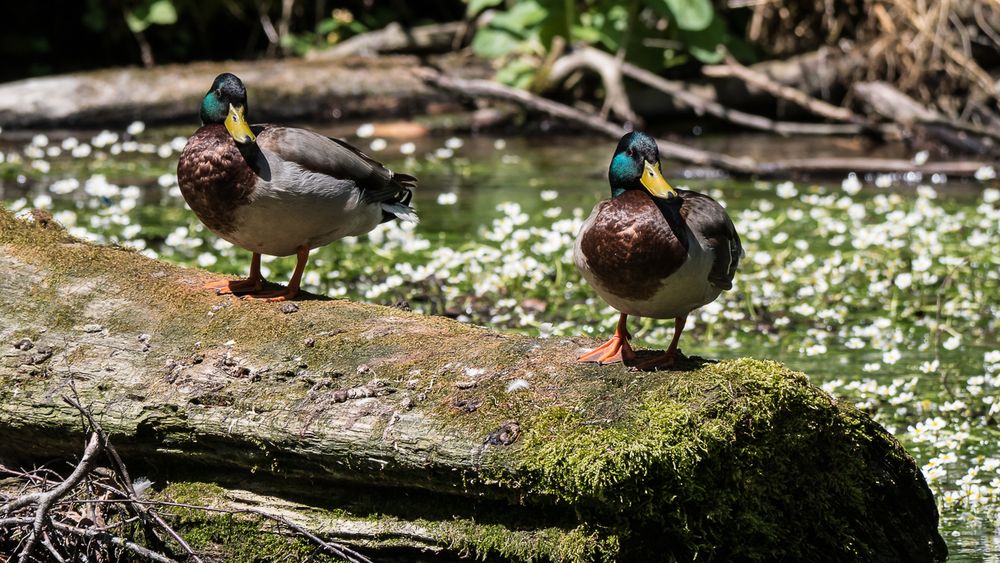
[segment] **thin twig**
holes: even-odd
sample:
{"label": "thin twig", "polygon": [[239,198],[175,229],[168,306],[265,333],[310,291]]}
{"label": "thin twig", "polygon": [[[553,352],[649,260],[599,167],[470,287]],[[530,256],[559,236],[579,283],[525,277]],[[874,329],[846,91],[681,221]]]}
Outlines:
{"label": "thin twig", "polygon": [[280,523],[311,540],[324,550],[332,554],[345,559],[352,563],[374,563],[363,555],[343,545],[326,541],[313,534],[304,528],[283,517],[265,512],[257,509],[248,508],[242,509],[233,512],[255,514]]}
{"label": "thin twig", "polygon": [[[313,534],[306,529],[285,518],[257,509],[250,508],[228,509],[168,501],[156,501],[113,499],[87,499],[74,502],[85,504],[111,504],[132,503],[151,506],[163,506],[183,508],[231,515],[240,514],[250,514],[262,517],[279,523],[314,542],[322,549],[352,562],[361,563],[371,563],[370,559],[348,547],[341,544],[324,540]],[[1,528],[4,521],[0,521]]]}
{"label": "thin twig", "polygon": [[32,529],[28,536],[27,542],[21,551],[19,560],[23,563],[29,561],[32,552],[49,518],[49,511],[53,503],[66,494],[82,480],[89,472],[95,456],[100,451],[100,442],[96,433],[92,433],[85,450],[83,456],[69,477],[50,491],[30,494],[20,497],[0,508],[0,513],[8,514],[12,511],[36,502],[37,506],[32,523]]}
{"label": "thin twig", "polygon": [[[177,563],[176,560],[122,538],[103,531],[77,527],[59,522],[50,522],[51,526],[60,531],[97,540],[103,543],[107,543],[121,547],[149,560],[165,563]],[[0,519],[0,527],[20,526],[32,524],[33,517],[19,517],[13,518]]]}
{"label": "thin twig", "polygon": [[[115,471],[123,485],[128,499],[134,501],[138,500],[132,481],[124,462],[116,449],[112,444],[107,434],[95,419],[90,411],[79,402],[75,387],[71,383],[71,388],[76,398],[62,397],[66,403],[78,409],[101,439],[102,444],[113,463]],[[139,505],[130,506],[138,516],[142,517],[144,521],[150,520],[165,532],[197,563],[203,563],[187,542],[165,521],[156,513]]]}

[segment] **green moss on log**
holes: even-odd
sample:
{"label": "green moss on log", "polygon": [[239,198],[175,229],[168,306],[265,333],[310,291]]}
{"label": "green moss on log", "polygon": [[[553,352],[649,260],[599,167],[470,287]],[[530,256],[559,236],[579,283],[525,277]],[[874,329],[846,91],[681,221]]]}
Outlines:
{"label": "green moss on log", "polygon": [[[348,542],[357,549],[375,551],[404,547],[443,550],[454,556],[490,561],[551,561],[559,563],[577,563],[615,560],[619,552],[617,537],[597,532],[584,524],[570,528],[547,527],[519,529],[504,524],[480,522],[473,518],[448,517],[438,520],[419,518],[408,520],[382,513],[356,514],[348,510],[319,508],[275,499],[276,506],[268,507],[269,498],[254,496],[255,508],[292,518],[299,525],[315,531],[322,530],[331,541]],[[213,552],[221,561],[272,561],[290,558],[299,560],[316,552],[316,544],[287,533],[278,534],[274,522],[252,514],[229,514],[186,507],[166,506],[162,511],[171,515],[176,528],[196,550]],[[239,496],[217,485],[197,482],[172,483],[155,495],[155,500],[236,511],[245,508],[239,501]]]}
{"label": "green moss on log", "polygon": [[838,404],[796,372],[775,362],[743,359],[709,364],[680,374],[649,374],[661,384],[634,396],[634,406],[614,421],[593,420],[594,411],[556,407],[531,421],[509,480],[518,486],[571,505],[587,520],[601,520],[619,532],[632,556],[652,557],[668,553],[675,559],[826,560],[907,560],[931,549],[944,550],[931,518],[922,534],[932,545],[913,545],[911,537],[901,537],[897,513],[917,498],[932,513],[933,499],[910,457],[886,430],[848,405]]}

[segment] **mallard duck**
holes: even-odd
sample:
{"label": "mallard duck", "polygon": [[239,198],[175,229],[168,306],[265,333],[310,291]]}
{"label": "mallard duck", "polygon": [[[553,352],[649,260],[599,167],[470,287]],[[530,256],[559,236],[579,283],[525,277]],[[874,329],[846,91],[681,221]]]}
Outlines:
{"label": "mallard duck", "polygon": [[[715,300],[723,290],[731,289],[733,278],[743,251],[733,223],[722,206],[710,197],[693,191],[673,189],[662,176],[657,143],[649,135],[635,131],[623,136],[617,146],[608,171],[612,197],[597,204],[579,232],[574,249],[574,262],[586,280],[607,303],[620,312],[616,331],[609,341],[579,357],[580,362],[614,363],[619,361],[641,370],[671,367],[678,357],[678,343],[689,312]],[[631,337],[626,326],[628,315],[675,320],[675,331],[668,350],[654,357],[639,362],[629,343]]]}
{"label": "mallard duck", "polygon": [[[218,280],[204,286],[219,293],[244,294],[249,297],[277,301],[292,299],[297,293],[310,250],[346,237],[365,234],[382,222],[398,219],[416,222],[417,216],[409,204],[417,181],[413,176],[395,173],[346,142],[303,129],[271,125],[248,125],[247,92],[241,80],[231,73],[219,74],[202,101],[200,115],[203,126],[190,138],[178,161],[178,182],[185,201],[206,227],[222,238],[253,253],[247,280]],[[297,255],[297,264],[285,289],[267,290],[260,268],[261,254],[280,256]]]}

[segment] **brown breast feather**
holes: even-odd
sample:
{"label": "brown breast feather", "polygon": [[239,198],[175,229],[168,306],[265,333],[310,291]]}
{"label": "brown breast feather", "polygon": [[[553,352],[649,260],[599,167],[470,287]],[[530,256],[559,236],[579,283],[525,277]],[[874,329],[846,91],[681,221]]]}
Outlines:
{"label": "brown breast feather", "polygon": [[679,239],[667,219],[648,194],[638,190],[631,190],[619,196],[600,203],[596,219],[581,239],[581,249],[592,272],[605,288],[619,296],[635,299],[645,299],[653,296],[666,278],[676,271],[687,259],[686,240]]}
{"label": "brown breast feather", "polygon": [[178,161],[178,183],[185,200],[202,222],[213,231],[223,234],[231,233],[236,227],[236,209],[248,201],[258,179],[223,126],[219,124],[211,124],[202,127],[190,138]]}

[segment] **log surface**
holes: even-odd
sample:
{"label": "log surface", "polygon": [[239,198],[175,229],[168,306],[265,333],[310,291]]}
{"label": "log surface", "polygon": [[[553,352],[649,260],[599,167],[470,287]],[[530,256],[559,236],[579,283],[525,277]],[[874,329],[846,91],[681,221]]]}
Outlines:
{"label": "log surface", "polygon": [[[934,501],[915,463],[892,436],[865,415],[832,400],[803,376],[774,362],[745,359],[721,362],[690,359],[671,372],[635,373],[618,366],[579,365],[574,357],[595,342],[585,339],[532,339],[384,307],[306,296],[292,306],[216,296],[199,288],[212,275],[155,261],[128,250],[91,245],[72,239],[58,226],[26,222],[0,210],[0,463],[26,463],[79,454],[82,432],[78,413],[60,399],[75,387],[131,465],[157,482],[211,481],[353,516],[377,514],[392,530],[416,530],[409,546],[489,557],[569,560],[714,557],[719,559],[870,560],[936,561],[945,557]],[[508,385],[519,378],[529,386],[509,393]]]}
{"label": "log surface", "polygon": [[[0,84],[0,124],[4,129],[79,126],[101,126],[138,120],[149,122],[197,122],[199,103],[217,74],[230,71],[243,79],[249,89],[249,105],[256,120],[320,119],[426,113],[429,108],[446,100],[409,73],[421,60],[408,56],[386,56],[377,58],[346,58],[333,61],[292,59],[286,60],[208,62],[159,66],[151,69],[121,68],[67,74]],[[481,76],[484,68],[476,65],[454,64],[439,58],[437,63],[458,73]]]}

